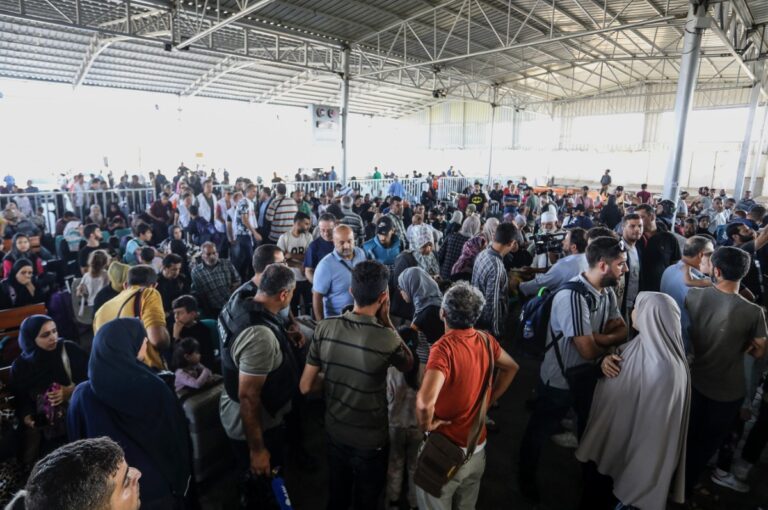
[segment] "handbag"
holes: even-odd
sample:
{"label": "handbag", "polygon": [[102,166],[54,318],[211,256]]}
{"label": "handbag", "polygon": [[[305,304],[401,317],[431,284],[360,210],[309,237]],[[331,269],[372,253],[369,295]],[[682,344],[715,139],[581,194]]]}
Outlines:
{"label": "handbag", "polygon": [[481,392],[472,409],[472,413],[476,413],[473,423],[468,435],[466,454],[463,449],[446,436],[438,432],[432,432],[427,434],[418,458],[414,478],[414,484],[435,498],[441,498],[443,487],[453,478],[460,468],[470,460],[473,454],[482,430],[487,409],[488,397],[491,387],[491,375],[494,369],[494,360],[489,339],[485,334],[480,333],[484,339],[489,358],[489,367],[484,379],[483,386],[486,390]]}
{"label": "handbag", "polygon": [[[47,439],[52,439],[66,435],[66,419],[68,406],[67,401],[55,406],[51,405],[46,394],[51,391],[57,391],[61,389],[61,385],[57,383],[53,383],[50,387],[36,397],[36,408],[38,415],[38,420],[45,424],[42,428],[43,435]],[[66,346],[62,346],[61,358],[64,369],[71,385],[73,383],[70,360],[66,350]]]}

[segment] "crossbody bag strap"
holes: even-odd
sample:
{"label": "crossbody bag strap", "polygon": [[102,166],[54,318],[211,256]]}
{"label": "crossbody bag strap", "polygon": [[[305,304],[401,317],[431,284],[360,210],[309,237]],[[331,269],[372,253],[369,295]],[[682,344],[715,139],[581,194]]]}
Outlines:
{"label": "crossbody bag strap", "polygon": [[467,444],[467,452],[465,458],[465,463],[469,461],[473,454],[481,433],[487,410],[488,396],[491,389],[491,384],[492,376],[495,366],[493,354],[488,336],[484,333],[477,331],[483,337],[485,345],[485,349],[488,353],[489,361],[489,365],[483,383],[484,392],[482,389],[477,401],[473,407],[473,412],[477,413],[470,431]]}
{"label": "crossbody bag strap", "polygon": [[66,345],[67,344],[63,344],[61,353],[62,365],[67,375],[71,386],[74,382],[72,378],[72,373],[70,359],[67,352]]}
{"label": "crossbody bag strap", "polygon": [[116,318],[120,318],[122,312],[127,303],[134,297],[137,299],[134,302],[134,318],[140,318],[141,314],[141,296],[144,288],[140,288],[133,294],[126,299],[119,309]]}

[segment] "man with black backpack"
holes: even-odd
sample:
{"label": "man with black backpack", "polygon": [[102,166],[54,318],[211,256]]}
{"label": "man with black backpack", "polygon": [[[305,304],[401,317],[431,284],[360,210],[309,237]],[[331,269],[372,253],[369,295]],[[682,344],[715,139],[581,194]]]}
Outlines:
{"label": "man with black backpack", "polygon": [[562,286],[554,296],[542,304],[551,308],[541,310],[539,315],[549,320],[540,320],[532,327],[546,327],[546,352],[540,371],[540,380],[534,409],[521,442],[519,476],[520,489],[523,495],[533,500],[538,500],[536,472],[543,443],[557,430],[560,421],[572,406],[576,410],[578,437],[585,428],[597,376],[597,366],[592,362],[610,347],[626,341],[627,327],[620,314],[613,289],[627,270],[625,244],[616,238],[601,237],[596,239],[588,246],[586,254],[589,269]]}

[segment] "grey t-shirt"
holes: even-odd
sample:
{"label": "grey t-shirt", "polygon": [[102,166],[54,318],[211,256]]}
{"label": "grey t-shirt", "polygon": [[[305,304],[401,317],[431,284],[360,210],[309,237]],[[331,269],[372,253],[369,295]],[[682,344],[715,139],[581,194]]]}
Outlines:
{"label": "grey t-shirt", "polygon": [[[572,341],[573,337],[590,335],[603,332],[605,326],[608,321],[620,317],[616,296],[612,288],[604,289],[599,293],[585,278],[582,274],[569,281],[581,281],[592,295],[594,301],[591,310],[586,298],[577,292],[568,289],[564,289],[558,292],[553,299],[550,320],[550,326],[547,336],[547,346],[552,342],[553,334],[562,333],[562,337],[558,342],[565,369],[590,362],[581,357]],[[557,359],[554,347],[547,349],[540,371],[541,380],[546,384],[559,389],[569,389]]]}
{"label": "grey t-shirt", "polygon": [[[283,359],[279,342],[270,329],[265,326],[254,326],[246,329],[237,336],[231,347],[232,357],[241,374],[260,376],[266,376],[281,365]],[[231,400],[225,391],[221,394],[220,405],[220,415],[222,424],[227,434],[231,439],[240,440],[246,440],[240,415],[240,406],[238,402]],[[281,424],[285,415],[290,411],[291,405],[290,401],[277,412],[275,417],[271,416],[262,406],[261,413],[262,430],[266,431]]]}
{"label": "grey t-shirt", "polygon": [[707,398],[722,402],[730,402],[745,398],[746,386],[744,367],[744,355],[752,340],[767,337],[764,312],[761,307],[748,301],[739,295],[722,292],[715,288],[690,288],[685,302],[690,318],[690,335],[694,356],[694,360],[691,366],[692,386]]}

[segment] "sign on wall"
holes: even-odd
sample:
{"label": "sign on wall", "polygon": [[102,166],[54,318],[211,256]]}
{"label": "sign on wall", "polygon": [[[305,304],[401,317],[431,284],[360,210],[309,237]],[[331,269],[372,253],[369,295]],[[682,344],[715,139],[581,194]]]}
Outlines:
{"label": "sign on wall", "polygon": [[311,112],[313,137],[315,141],[337,141],[340,136],[340,109],[338,106],[316,105],[309,105]]}

